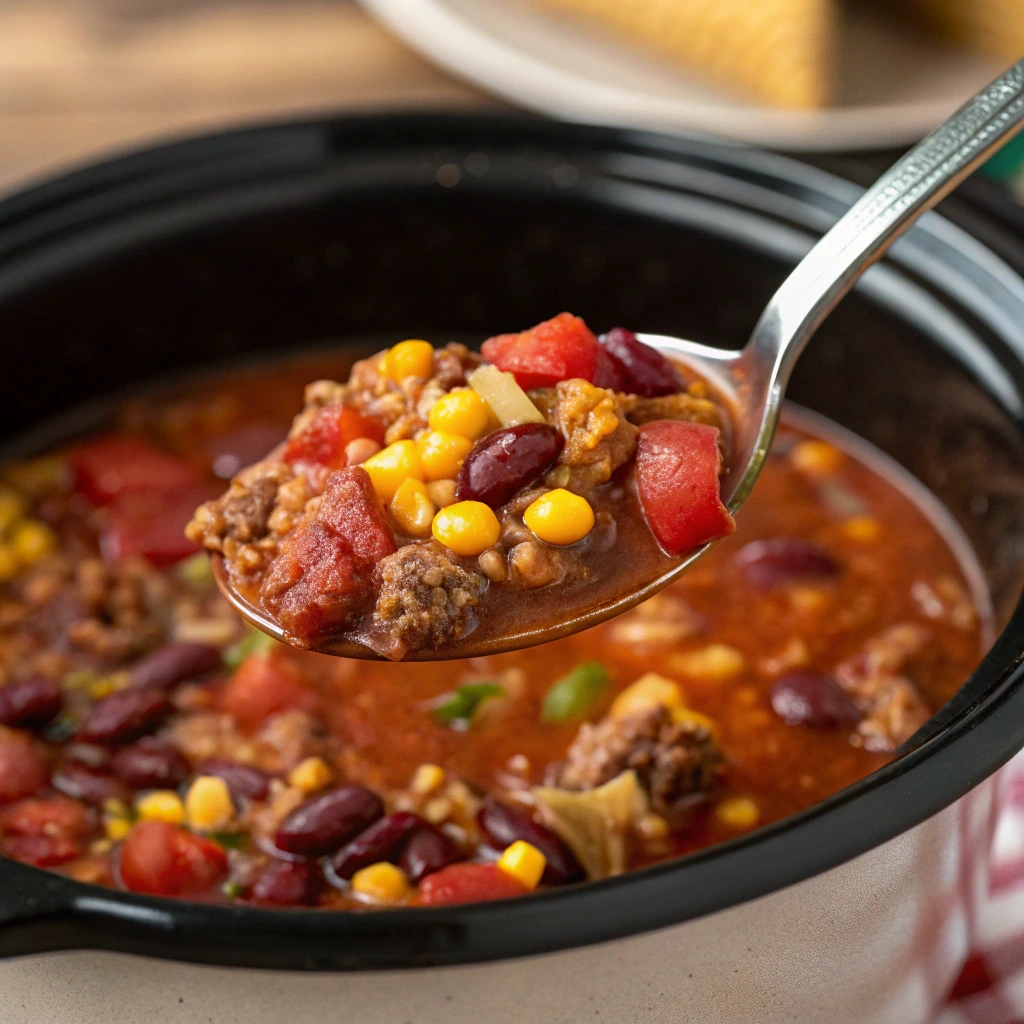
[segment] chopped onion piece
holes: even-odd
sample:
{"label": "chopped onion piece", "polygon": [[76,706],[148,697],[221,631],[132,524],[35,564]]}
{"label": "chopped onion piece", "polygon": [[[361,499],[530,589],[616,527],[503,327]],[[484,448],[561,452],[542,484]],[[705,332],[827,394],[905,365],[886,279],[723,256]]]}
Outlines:
{"label": "chopped onion piece", "polygon": [[488,365],[479,368],[467,377],[470,386],[490,407],[504,428],[525,423],[546,423],[544,417],[516,381],[511,373],[500,371],[496,366]]}

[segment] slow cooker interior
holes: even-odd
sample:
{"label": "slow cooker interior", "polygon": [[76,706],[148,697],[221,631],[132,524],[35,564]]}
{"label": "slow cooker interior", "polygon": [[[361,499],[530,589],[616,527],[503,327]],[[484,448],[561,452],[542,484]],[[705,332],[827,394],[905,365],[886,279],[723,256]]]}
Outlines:
{"label": "slow cooker interior", "polygon": [[[0,331],[7,357],[0,408],[0,432],[6,437],[80,403],[160,374],[263,351],[280,351],[322,340],[394,335],[477,337],[533,323],[563,308],[578,312],[598,328],[620,324],[738,347],[792,260],[786,244],[773,254],[773,231],[782,239],[787,228],[759,216],[756,246],[731,231],[719,234],[713,207],[689,200],[667,218],[581,176],[553,194],[549,181],[526,166],[515,168],[514,188],[502,163],[466,176],[458,187],[336,181],[298,192],[282,181],[255,210],[240,211],[229,202],[158,203],[90,233],[20,285],[0,281]],[[1024,569],[1024,449],[1011,411],[1001,406],[974,372],[971,352],[950,353],[945,316],[1003,363],[1012,388],[1019,368],[1000,340],[947,296],[905,272],[892,271],[888,298],[854,293],[827,322],[799,364],[790,396],[873,441],[924,481],[951,509],[980,554],[1002,621],[1016,602]],[[931,323],[911,325],[901,314],[901,288],[936,300]]]}

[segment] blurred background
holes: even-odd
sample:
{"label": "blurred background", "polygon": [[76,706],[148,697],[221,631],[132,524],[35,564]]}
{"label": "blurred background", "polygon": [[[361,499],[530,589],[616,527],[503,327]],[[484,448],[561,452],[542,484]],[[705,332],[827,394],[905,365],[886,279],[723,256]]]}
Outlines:
{"label": "blurred background", "polygon": [[[106,151],[241,120],[303,112],[402,106],[517,107],[578,119],[720,135],[782,149],[823,153],[900,148],[928,130],[970,93],[1024,51],[1024,0],[593,0],[362,0],[206,0],[0,0],[0,191]],[[1002,156],[990,170],[1015,183],[1021,146]]]}

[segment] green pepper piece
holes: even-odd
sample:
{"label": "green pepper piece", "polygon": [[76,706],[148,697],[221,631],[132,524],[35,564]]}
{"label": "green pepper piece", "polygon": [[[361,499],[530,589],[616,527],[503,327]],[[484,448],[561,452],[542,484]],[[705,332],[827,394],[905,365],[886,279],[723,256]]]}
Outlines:
{"label": "green pepper piece", "polygon": [[478,707],[486,700],[495,697],[504,696],[505,692],[503,687],[492,682],[480,682],[460,685],[452,692],[446,695],[433,707],[432,712],[436,720],[443,724],[452,725],[459,723],[469,724]]}
{"label": "green pepper piece", "polygon": [[547,692],[542,703],[541,718],[545,724],[559,723],[584,715],[603,693],[609,682],[609,676],[604,666],[599,661],[581,663],[569,673],[554,683]]}

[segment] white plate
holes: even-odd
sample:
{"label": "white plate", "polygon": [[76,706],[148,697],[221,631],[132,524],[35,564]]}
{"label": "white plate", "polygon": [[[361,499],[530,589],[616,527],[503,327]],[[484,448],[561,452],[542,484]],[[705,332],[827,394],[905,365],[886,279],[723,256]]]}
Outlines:
{"label": "white plate", "polygon": [[900,145],[922,136],[1001,70],[999,63],[926,40],[916,34],[861,14],[847,26],[843,40],[837,104],[825,110],[810,112],[782,110],[756,105],[704,85],[662,61],[583,24],[558,17],[531,6],[528,0],[362,0],[363,4],[411,46],[459,76],[530,109],[571,120],[716,135],[772,147],[792,149],[849,149]]}

